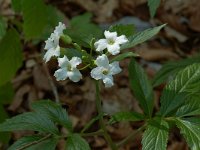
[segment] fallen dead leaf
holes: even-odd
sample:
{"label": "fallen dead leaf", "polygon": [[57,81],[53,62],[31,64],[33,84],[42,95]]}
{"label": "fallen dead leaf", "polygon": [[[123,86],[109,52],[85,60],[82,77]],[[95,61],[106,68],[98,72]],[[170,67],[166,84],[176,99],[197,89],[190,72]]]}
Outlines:
{"label": "fallen dead leaf", "polygon": [[17,108],[20,107],[20,106],[24,99],[24,95],[30,92],[31,88],[31,86],[26,84],[24,85],[17,90],[16,93],[14,97],[14,99],[11,104],[8,108],[8,110],[15,111],[16,111]]}
{"label": "fallen dead leaf", "polygon": [[175,53],[173,52],[171,48],[165,47],[159,48],[155,48],[149,47],[143,44],[143,45],[136,48],[136,53],[138,54],[144,59],[148,61],[153,61],[168,60],[178,59],[180,57]]}
{"label": "fallen dead leaf", "polygon": [[167,26],[164,28],[165,32],[169,38],[175,38],[180,42],[184,42],[189,38],[183,34],[168,26]]}
{"label": "fallen dead leaf", "polygon": [[174,142],[166,149],[169,150],[189,150],[186,144],[187,143],[181,142]]}
{"label": "fallen dead leaf", "polygon": [[49,83],[49,81],[46,74],[45,73],[43,69],[44,68],[38,65],[34,67],[33,72],[34,84],[36,87],[36,88],[40,90],[51,91],[51,87]]}

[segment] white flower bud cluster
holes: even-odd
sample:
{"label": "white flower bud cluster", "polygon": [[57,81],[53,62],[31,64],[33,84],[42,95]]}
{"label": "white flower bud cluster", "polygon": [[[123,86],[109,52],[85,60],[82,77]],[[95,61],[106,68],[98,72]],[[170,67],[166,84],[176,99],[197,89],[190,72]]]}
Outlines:
{"label": "white flower bud cluster", "polygon": [[[125,35],[117,36],[117,32],[115,32],[105,31],[104,33],[105,39],[101,39],[95,42],[94,45],[95,49],[97,52],[101,52],[101,55],[98,56],[94,62],[94,63],[96,67],[92,68],[91,73],[91,77],[95,79],[96,80],[102,80],[105,85],[105,87],[110,87],[114,85],[113,80],[113,75],[117,74],[121,72],[121,69],[118,62],[117,61],[110,63],[108,58],[107,55],[105,55],[108,53],[112,55],[116,55],[120,53],[120,45],[124,44],[124,43],[128,42],[128,40]],[[63,58],[60,58],[60,49],[59,40],[62,35],[63,35],[63,31],[67,28],[66,27],[63,23],[59,23],[59,24],[55,29],[54,31],[48,39],[49,40],[45,41],[46,44],[44,49],[47,50],[46,55],[45,53],[44,58],[45,62],[48,62],[51,58],[52,57],[57,57],[58,61],[58,65],[60,68],[55,72],[54,76],[56,77],[57,81],[64,80],[68,78],[74,82],[78,82],[82,79],[82,75],[77,67],[78,65],[82,63],[82,62],[81,58],[77,57],[72,57],[70,61],[65,55]],[[105,49],[106,50],[108,50],[106,54],[103,53]]]}

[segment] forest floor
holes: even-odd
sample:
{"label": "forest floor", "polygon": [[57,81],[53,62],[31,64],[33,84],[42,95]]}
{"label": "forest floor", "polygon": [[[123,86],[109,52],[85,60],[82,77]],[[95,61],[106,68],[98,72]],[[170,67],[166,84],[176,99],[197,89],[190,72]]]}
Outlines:
{"label": "forest floor", "polygon": [[[156,25],[167,23],[167,26],[153,39],[130,50],[140,54],[139,62],[145,69],[151,80],[157,71],[162,67],[163,63],[193,56],[198,54],[200,46],[200,10],[199,12],[200,5],[199,0],[168,0],[163,2],[157,12],[156,17],[151,20],[146,0],[93,0],[88,0],[86,3],[85,0],[49,0],[46,2],[55,6],[66,15],[65,24],[73,17],[90,11],[93,15],[93,21],[103,28],[105,28],[114,23],[135,24],[137,32]],[[15,94],[13,102],[6,108],[10,115],[13,116],[30,110],[30,103],[36,100],[45,99],[55,100],[55,91],[57,92],[60,102],[68,109],[69,115],[73,122],[73,125],[76,131],[80,131],[89,120],[96,115],[95,98],[95,87],[93,82],[89,76],[87,69],[84,73],[84,79],[76,85],[68,80],[60,82],[55,81],[53,74],[56,64],[52,61],[46,65],[43,62],[42,58],[38,57],[41,53],[45,43],[36,45],[26,45],[24,48],[24,61],[23,66],[18,72],[12,82],[15,89]],[[129,86],[128,73],[128,65],[129,59],[121,61],[120,65],[124,71],[115,77],[115,86],[108,89],[102,88],[103,111],[109,115],[122,110],[134,110],[138,112],[142,111],[132,93]],[[108,130],[114,141],[118,141],[126,137],[130,132],[136,130],[142,123],[130,123],[124,122],[118,123],[113,126],[108,126]],[[169,136],[168,150],[188,150],[188,148],[176,127]],[[94,138],[87,138],[93,150],[109,150],[106,142],[102,137],[97,136]],[[141,150],[141,138],[142,134],[138,134],[138,136],[119,150]],[[164,85],[154,88],[155,96],[155,111],[159,110],[159,97]],[[30,132],[25,131],[23,132],[14,132],[11,137],[14,141],[23,136],[33,134]],[[57,148],[60,150],[64,149],[65,141],[61,141]],[[89,132],[95,131],[98,127],[97,123],[92,126]],[[0,6],[6,10],[4,11],[9,11],[6,3]]]}

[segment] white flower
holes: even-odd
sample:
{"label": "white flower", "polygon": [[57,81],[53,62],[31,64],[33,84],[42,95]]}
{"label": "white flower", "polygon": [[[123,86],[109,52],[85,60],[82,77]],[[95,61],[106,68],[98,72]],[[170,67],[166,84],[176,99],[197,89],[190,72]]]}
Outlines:
{"label": "white flower", "polygon": [[59,39],[60,38],[57,34],[53,33],[52,32],[50,39],[49,37],[47,41],[45,41],[46,44],[44,49],[48,51],[46,52],[43,59],[46,61],[44,62],[48,62],[51,58],[51,57],[56,56],[56,57],[60,56],[60,52]]}
{"label": "white flower", "polygon": [[63,35],[63,32],[66,28],[65,24],[64,24],[60,22],[59,21],[59,25],[55,27],[54,33],[57,33],[59,37],[60,36]]}
{"label": "white flower", "polygon": [[54,74],[55,78],[56,76],[57,81],[64,80],[68,78],[74,82],[78,82],[81,78],[82,80],[82,75],[78,69],[76,67],[83,61],[79,58],[77,57],[73,57],[70,61],[65,55],[63,58],[58,58],[58,61],[60,69],[57,70]]}
{"label": "white flower", "polygon": [[43,60],[44,58],[45,62],[48,62],[51,58],[52,57],[54,56],[59,57],[60,55],[60,49],[59,42],[60,36],[64,35],[63,34],[63,30],[66,28],[65,25],[60,22],[59,23],[59,24],[55,29],[54,31],[48,39],[48,40],[45,41],[46,45],[45,43],[45,47],[44,49],[48,51],[45,54]]}
{"label": "white flower", "polygon": [[108,57],[104,54],[102,55],[97,57],[97,60],[96,58],[95,62],[97,66],[96,68],[92,69],[91,74],[92,78],[96,79],[97,80],[98,80],[102,79],[104,84],[105,84],[105,87],[110,87],[114,85],[113,80],[113,75],[118,74],[120,71],[121,73],[121,68],[119,66],[119,62],[114,62],[110,64],[109,63]]}
{"label": "white flower", "polygon": [[101,39],[94,43],[94,45],[96,49],[96,51],[100,51],[98,52],[102,51],[107,48],[108,52],[112,54],[112,55],[116,55],[116,54],[120,53],[120,45],[125,43],[129,41],[128,40],[125,35],[117,36],[117,32],[113,32],[105,31],[104,34],[106,38],[107,39]]}

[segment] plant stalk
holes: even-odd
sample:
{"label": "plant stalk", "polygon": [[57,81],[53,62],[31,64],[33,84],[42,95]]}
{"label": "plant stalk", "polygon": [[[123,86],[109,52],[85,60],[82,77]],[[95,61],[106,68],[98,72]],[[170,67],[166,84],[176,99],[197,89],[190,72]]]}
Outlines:
{"label": "plant stalk", "polygon": [[84,137],[93,136],[99,135],[103,135],[104,131],[103,133],[103,130],[100,129],[100,130],[94,132],[88,133],[81,133],[80,135]]}
{"label": "plant stalk", "polygon": [[128,143],[129,141],[134,139],[138,133],[139,133],[147,126],[145,125],[142,126],[135,131],[133,132],[124,139],[117,144],[118,147],[120,147]]}
{"label": "plant stalk", "polygon": [[36,141],[26,144],[20,148],[16,149],[19,150],[23,150],[31,146],[35,145],[44,141],[50,138],[51,138],[51,136],[53,135],[49,134],[39,140],[37,141]]}
{"label": "plant stalk", "polygon": [[106,127],[103,120],[103,113],[101,103],[100,97],[100,93],[99,82],[97,81],[95,81],[96,87],[96,105],[98,113],[99,117],[100,115],[99,122],[100,126],[103,131],[103,135],[106,140],[107,141],[109,145],[112,150],[117,150],[117,147],[113,142],[110,136],[107,131]]}

